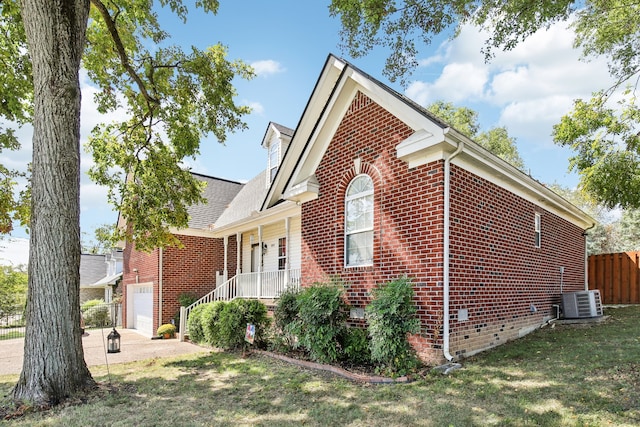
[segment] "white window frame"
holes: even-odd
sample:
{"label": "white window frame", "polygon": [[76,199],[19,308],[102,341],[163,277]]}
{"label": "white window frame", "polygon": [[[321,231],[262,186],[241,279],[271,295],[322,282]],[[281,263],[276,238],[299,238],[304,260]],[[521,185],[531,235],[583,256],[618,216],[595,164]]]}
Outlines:
{"label": "white window frame", "polygon": [[277,170],[279,166],[279,159],[280,155],[279,151],[279,145],[280,145],[277,141],[273,141],[269,147],[269,182],[272,182],[275,177]]}
{"label": "white window frame", "polygon": [[286,270],[287,262],[287,241],[286,237],[282,237],[278,239],[278,270]]}
{"label": "white window frame", "polygon": [[[371,223],[362,228],[351,230],[348,229],[348,213],[349,202],[360,198],[371,197],[373,210],[373,199],[374,191],[372,178],[366,174],[359,174],[351,180],[345,193],[345,211],[344,248],[344,263],[345,267],[356,267],[369,266],[373,265],[373,242],[374,238],[373,234],[374,226],[374,215],[372,210],[371,217]],[[371,259],[350,263],[349,258],[348,245],[349,237],[352,236],[365,233],[371,233]],[[369,181],[372,189],[349,196],[349,192],[353,184],[362,177],[366,177]]]}
{"label": "white window frame", "polygon": [[534,243],[536,248],[540,248],[541,246],[541,214],[539,213],[535,213],[534,222],[534,228],[535,232]]}

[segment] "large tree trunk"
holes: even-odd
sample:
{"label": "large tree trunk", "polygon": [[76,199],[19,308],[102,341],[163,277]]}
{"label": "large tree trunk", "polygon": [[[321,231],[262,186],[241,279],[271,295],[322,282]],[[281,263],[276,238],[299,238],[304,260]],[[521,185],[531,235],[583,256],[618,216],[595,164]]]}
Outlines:
{"label": "large tree trunk", "polygon": [[21,10],[33,67],[34,89],[34,123],[30,252],[29,261],[29,283],[23,369],[20,378],[13,391],[13,399],[39,405],[56,404],[70,396],[95,385],[84,360],[80,324],[79,294],[80,234],[79,226],[80,132],[80,100],[79,69],[84,47],[90,0],[21,0]]}

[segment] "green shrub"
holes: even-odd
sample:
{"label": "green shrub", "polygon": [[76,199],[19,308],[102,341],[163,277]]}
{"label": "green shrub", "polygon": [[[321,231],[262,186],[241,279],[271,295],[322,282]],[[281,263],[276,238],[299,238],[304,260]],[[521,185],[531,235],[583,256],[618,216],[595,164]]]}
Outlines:
{"label": "green shrub", "polygon": [[401,375],[405,374],[418,366],[418,360],[407,339],[407,334],[419,332],[420,323],[416,315],[417,310],[413,300],[413,288],[411,282],[408,278],[404,277],[378,287],[372,293],[373,299],[366,309],[368,324],[368,332],[371,339],[370,343],[371,355],[373,362],[382,364],[382,368],[388,373]]}
{"label": "green shrub", "polygon": [[189,339],[194,342],[201,343],[205,341],[204,331],[202,323],[202,314],[205,309],[212,304],[200,304],[193,308],[189,314],[187,321],[187,325],[189,333]]}
{"label": "green shrub", "polygon": [[345,359],[350,362],[357,365],[367,365],[371,363],[370,343],[368,337],[367,330],[362,328],[355,327],[351,327],[346,329],[343,346],[343,351]]}
{"label": "green shrub", "polygon": [[112,322],[110,310],[110,306],[106,304],[101,300],[91,300],[84,303],[81,307],[82,314],[86,328],[95,327],[99,328],[100,327],[110,326]]}
{"label": "green shrub", "polygon": [[282,293],[275,307],[273,315],[275,330],[274,335],[279,344],[286,348],[291,348],[295,346],[296,338],[294,332],[299,321],[298,315],[299,311],[298,303],[297,299],[300,293],[298,289],[289,289]]}
{"label": "green shrub", "polygon": [[334,281],[326,285],[318,283],[301,291],[297,298],[299,322],[296,322],[293,331],[299,340],[299,344],[308,351],[311,358],[319,362],[328,363],[336,362],[341,356],[340,338],[344,336],[344,332],[346,327],[345,322],[347,315],[348,307],[342,297],[344,290],[342,283]]}
{"label": "green shrub", "polygon": [[257,300],[239,299],[235,299],[225,305],[219,315],[217,341],[214,345],[226,349],[234,349],[242,347],[246,347],[245,336],[247,324],[253,324],[255,328],[254,344],[259,347],[264,347],[271,319],[267,316],[267,308],[263,303]]}
{"label": "green shrub", "polygon": [[[191,305],[196,302],[200,298],[196,294],[190,293],[181,293],[178,297],[178,301],[181,307],[187,307]],[[179,330],[180,320],[180,310],[179,308],[174,317],[174,323],[178,331]]]}
{"label": "green shrub", "polygon": [[88,300],[81,304],[81,310],[84,314],[87,310],[94,307],[105,303],[103,299],[95,299],[91,300]]}
{"label": "green shrub", "polygon": [[222,301],[216,301],[209,304],[204,304],[207,306],[203,311],[201,315],[201,323],[204,334],[204,341],[213,346],[217,346],[219,331],[219,327],[218,323],[220,318],[220,314],[227,303]]}

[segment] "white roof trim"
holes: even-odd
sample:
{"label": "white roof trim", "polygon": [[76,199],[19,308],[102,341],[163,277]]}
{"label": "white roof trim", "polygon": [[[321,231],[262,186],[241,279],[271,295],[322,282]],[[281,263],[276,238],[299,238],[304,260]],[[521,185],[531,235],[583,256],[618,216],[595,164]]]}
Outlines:
{"label": "white roof trim", "polygon": [[293,201],[301,203],[308,201],[313,200],[317,198],[319,194],[319,184],[314,174],[304,180],[290,187],[283,195],[284,199]]}
{"label": "white roof trim", "polygon": [[113,284],[124,274],[121,272],[116,274],[107,276],[92,284],[84,286],[87,287],[103,287],[107,285]]}
{"label": "white roof trim", "polygon": [[458,141],[462,140],[465,144],[462,152],[452,160],[454,164],[527,200],[584,229],[591,227],[596,222],[592,218],[551,190],[502,159],[494,155],[473,141],[451,128],[444,129],[444,139],[434,138],[426,130],[419,130],[396,146],[397,157],[405,162],[412,168],[439,160],[443,160],[455,150]]}
{"label": "white roof trim", "polygon": [[260,225],[266,225],[274,223],[288,217],[299,217],[301,214],[301,209],[299,205],[292,201],[283,201],[283,202],[262,212],[254,211],[250,217],[242,219],[219,228],[215,228],[210,235],[213,237],[220,238],[241,232],[255,229]]}

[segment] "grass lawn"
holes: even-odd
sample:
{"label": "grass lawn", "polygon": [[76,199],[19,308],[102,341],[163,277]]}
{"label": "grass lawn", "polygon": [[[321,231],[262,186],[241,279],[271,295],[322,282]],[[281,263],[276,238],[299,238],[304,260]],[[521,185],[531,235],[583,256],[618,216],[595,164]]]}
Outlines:
{"label": "grass lawn", "polygon": [[[640,425],[640,306],[605,309],[609,319],[602,324],[546,327],[526,337],[463,361],[463,368],[447,376],[431,373],[410,384],[382,385],[357,384],[326,374],[309,371],[266,357],[254,355],[244,359],[231,353],[215,353],[168,359],[158,359],[110,366],[110,381],[105,367],[92,368],[93,377],[103,383],[103,389],[84,404],[72,404],[41,413],[30,413],[12,421],[0,421],[0,425],[27,426],[189,426],[259,425],[280,426],[298,425],[383,426],[478,426],[491,425],[540,426],[625,426]],[[0,396],[6,396],[17,379],[16,375],[0,377]]]}

